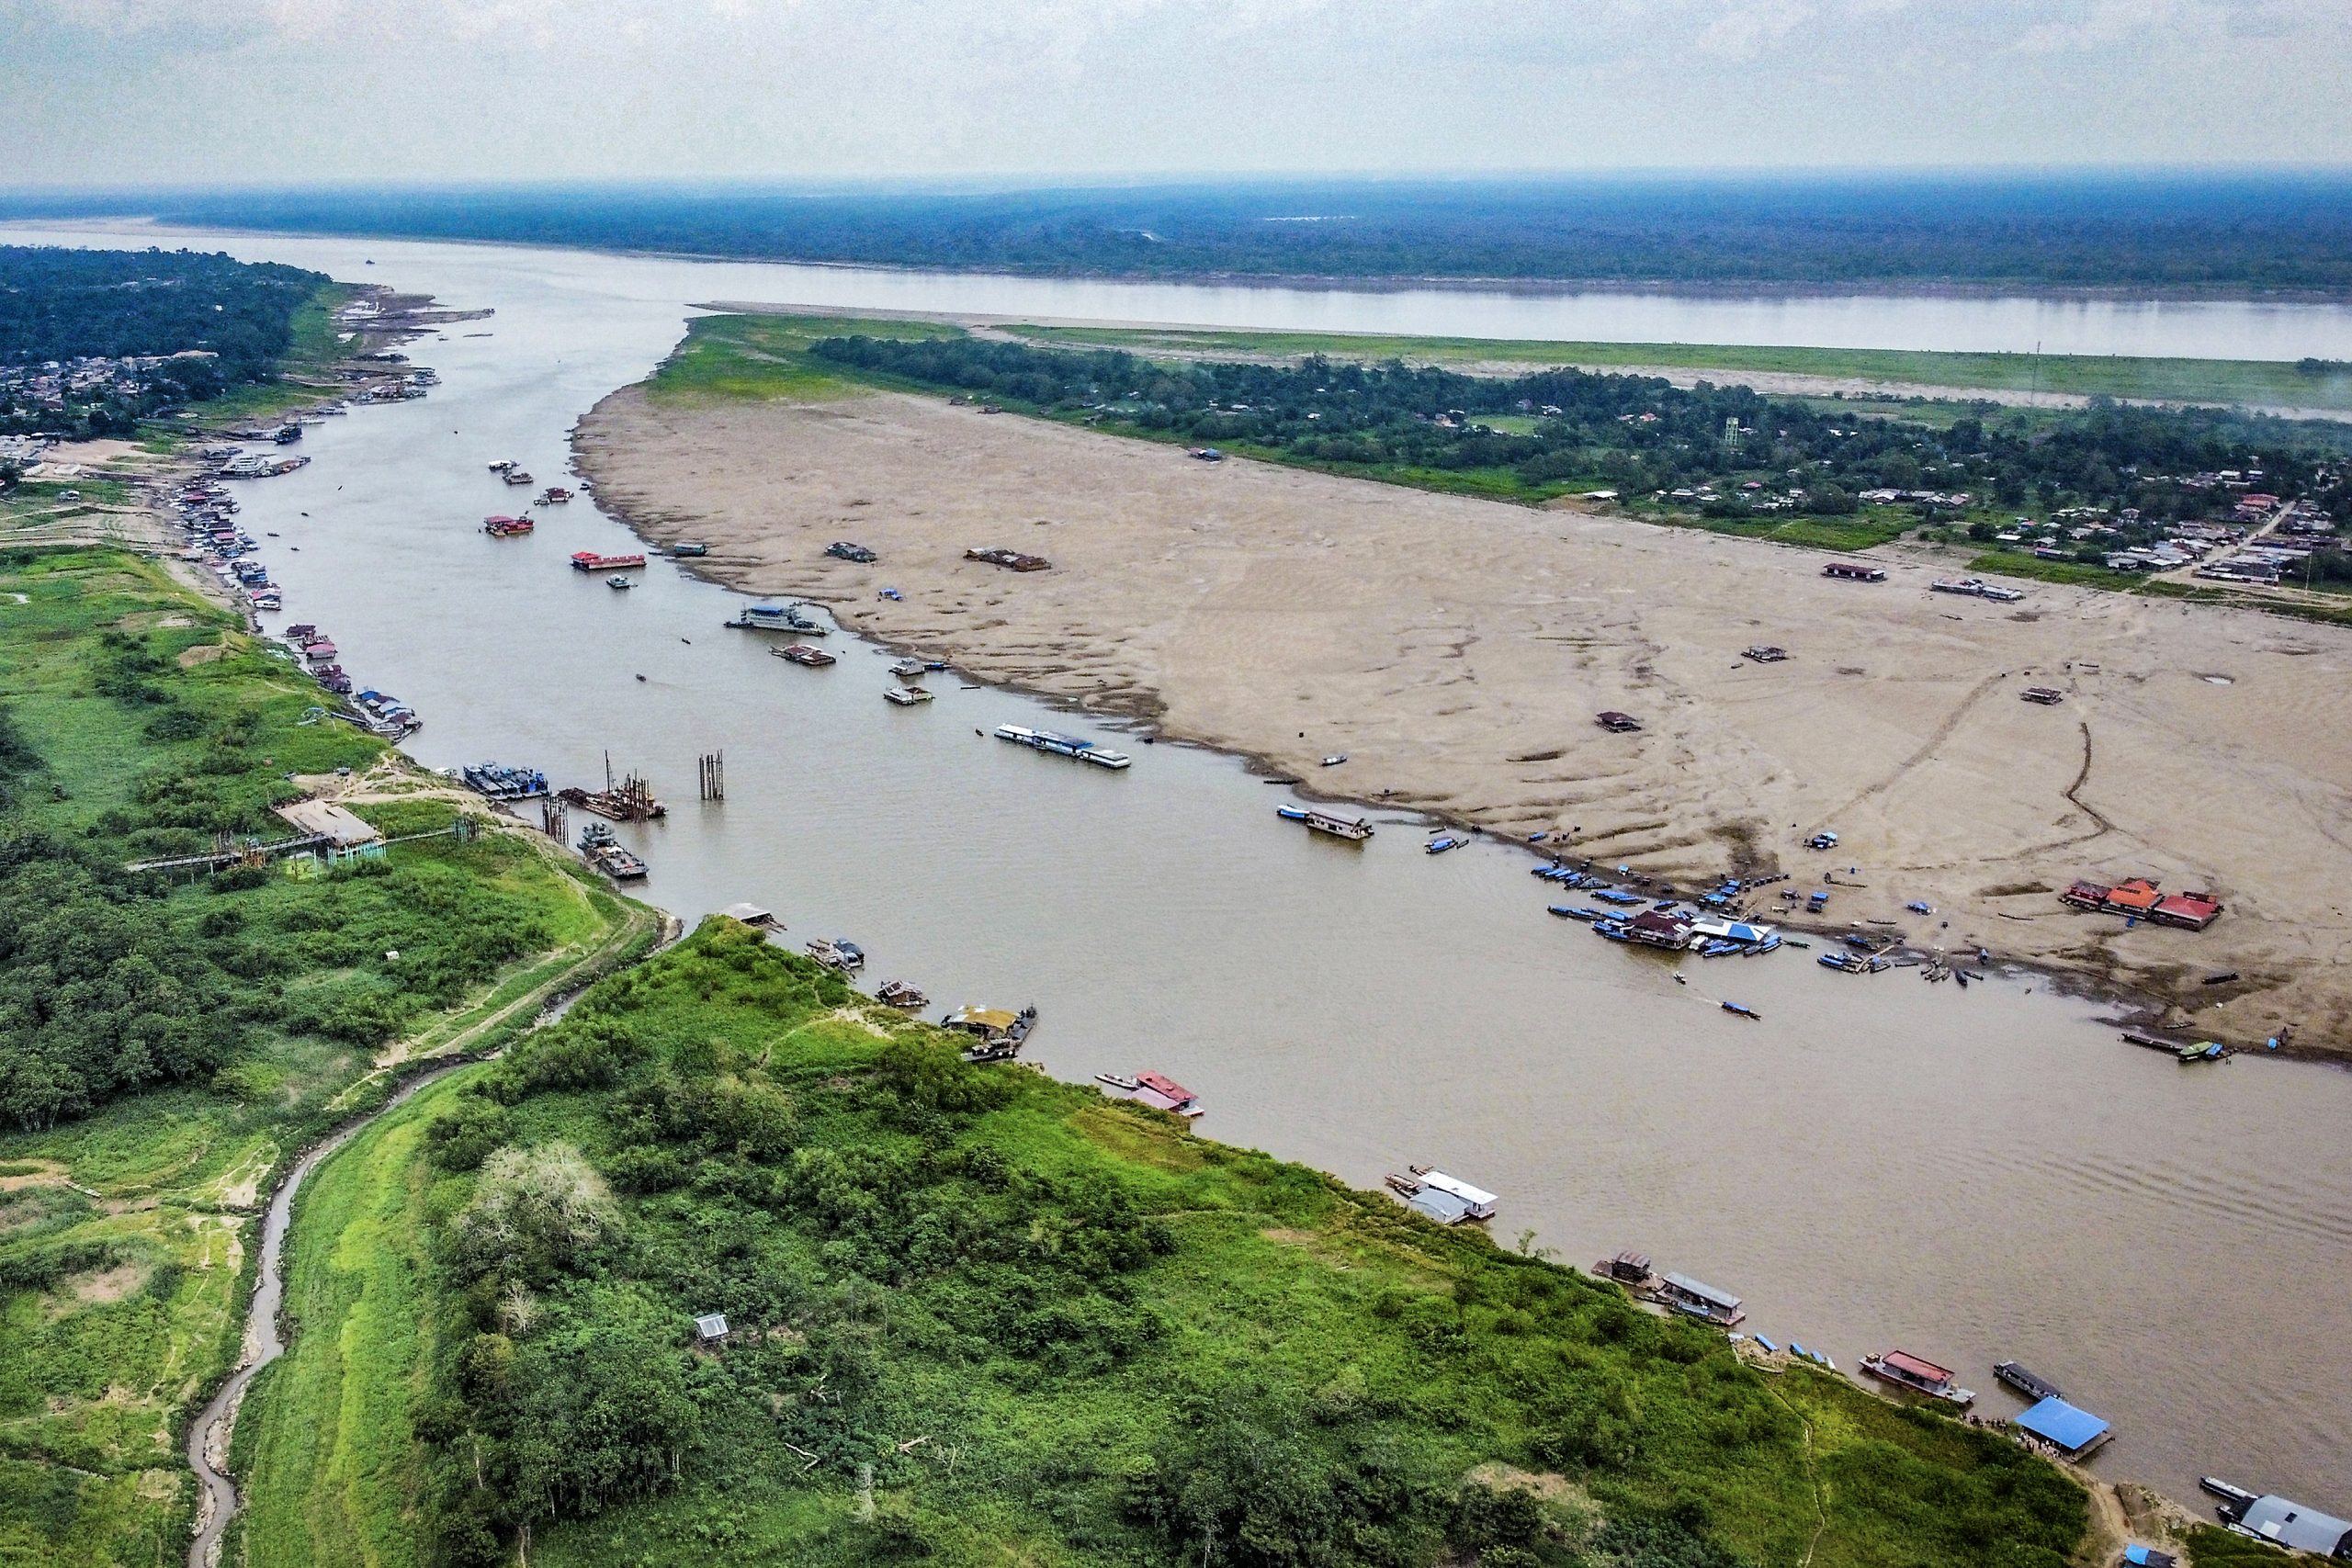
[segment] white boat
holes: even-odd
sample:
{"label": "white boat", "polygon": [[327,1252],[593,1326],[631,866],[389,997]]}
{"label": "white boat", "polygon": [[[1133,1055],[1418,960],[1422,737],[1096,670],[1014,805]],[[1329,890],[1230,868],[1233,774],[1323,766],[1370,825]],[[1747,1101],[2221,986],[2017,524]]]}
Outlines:
{"label": "white boat", "polygon": [[1074,758],[1109,770],[1123,770],[1131,766],[1131,759],[1124,753],[1103,748],[1091,741],[1012,724],[999,726],[994,734],[1000,739],[1059,755]]}
{"label": "white boat", "polygon": [[884,692],[885,700],[896,705],[910,706],[931,702],[934,699],[934,694],[921,686],[897,686]]}
{"label": "white boat", "polygon": [[1415,1166],[1407,1168],[1422,1185],[1451,1195],[1466,1205],[1469,1217],[1482,1220],[1494,1218],[1499,1200],[1498,1196],[1431,1168]]}

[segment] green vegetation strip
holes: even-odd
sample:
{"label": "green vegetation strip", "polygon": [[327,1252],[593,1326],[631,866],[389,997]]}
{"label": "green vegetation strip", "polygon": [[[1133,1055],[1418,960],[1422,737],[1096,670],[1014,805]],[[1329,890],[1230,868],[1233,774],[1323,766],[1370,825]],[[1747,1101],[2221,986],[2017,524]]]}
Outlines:
{"label": "green vegetation strip", "polygon": [[2342,365],[2305,369],[2289,362],[1674,344],[1634,344],[1240,331],[1196,331],[1016,325],[1008,330],[1025,339],[1063,346],[1109,346],[1144,355],[1322,356],[1353,361],[1522,367],[1570,365],[1597,369],[1645,369],[1792,376],[1966,391],[2046,392],[2123,399],[2352,411],[2352,368]]}
{"label": "green vegetation strip", "polygon": [[[1210,1562],[1249,1568],[1341,1562],[1660,1568],[2066,1563],[2087,1524],[2080,1489],[2020,1448],[1934,1411],[1895,1407],[1813,1368],[1752,1366],[1718,1333],[1637,1310],[1614,1288],[1263,1155],[1197,1138],[1178,1121],[1012,1067],[967,1066],[942,1031],[862,1000],[835,976],[718,918],[684,945],[592,987],[564,1021],[390,1119],[335,1158],[299,1220],[292,1295],[306,1337],[250,1407],[255,1560],[312,1539],[328,1562],[496,1563],[577,1564]],[[694,1316],[726,1314],[724,1344],[696,1345]]]}

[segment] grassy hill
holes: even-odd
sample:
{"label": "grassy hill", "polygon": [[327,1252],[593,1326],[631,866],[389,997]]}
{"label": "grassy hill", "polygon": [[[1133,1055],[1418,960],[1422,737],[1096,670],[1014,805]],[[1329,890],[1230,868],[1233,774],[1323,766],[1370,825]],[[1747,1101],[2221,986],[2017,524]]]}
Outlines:
{"label": "grassy hill", "polygon": [[[344,1216],[306,1240],[292,1286],[307,1331],[248,1416],[254,1460],[324,1484],[277,1502],[260,1482],[252,1540],[318,1541],[313,1562],[510,1562],[522,1540],[537,1564],[1320,1562],[1668,1565],[2061,1564],[2086,1529],[2075,1483],[2013,1445],[1932,1411],[1899,1409],[1808,1366],[1748,1359],[1717,1333],[1641,1311],[1609,1286],[1266,1156],[1195,1138],[1177,1121],[1012,1066],[967,1066],[940,1031],[860,999],[838,978],[720,917],[680,947],[593,988],[561,1024],[392,1116],[326,1168],[305,1214]],[[723,1346],[696,1346],[692,1318],[719,1311],[732,1328]]]}

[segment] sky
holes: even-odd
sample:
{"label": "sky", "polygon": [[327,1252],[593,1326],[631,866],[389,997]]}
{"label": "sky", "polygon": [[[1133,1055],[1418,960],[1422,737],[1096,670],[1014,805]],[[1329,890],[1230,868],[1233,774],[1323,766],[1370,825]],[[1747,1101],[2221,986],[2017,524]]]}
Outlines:
{"label": "sky", "polygon": [[2021,165],[2057,166],[2352,165],[2352,0],[0,0],[0,187],[698,177],[780,181],[1148,178],[1156,175]]}

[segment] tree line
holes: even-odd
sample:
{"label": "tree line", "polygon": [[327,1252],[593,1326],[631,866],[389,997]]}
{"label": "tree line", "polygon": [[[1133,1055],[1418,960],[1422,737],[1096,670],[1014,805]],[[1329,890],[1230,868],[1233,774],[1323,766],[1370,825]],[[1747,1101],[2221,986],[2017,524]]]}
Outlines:
{"label": "tree line", "polygon": [[1631,499],[1682,491],[1690,507],[1736,517],[1784,495],[1806,514],[1850,513],[1860,492],[1875,489],[1968,494],[1975,506],[2138,508],[2151,522],[2204,515],[2225,504],[2228,492],[2197,483],[2199,474],[2259,468],[2271,491],[2311,494],[2340,517],[2352,516],[2342,432],[2225,410],[2140,408],[2109,403],[2029,419],[1984,406],[1946,426],[1704,383],[1684,389],[1657,378],[1557,368],[1502,378],[1394,362],[1367,365],[1314,357],[1290,364],[1209,361],[1157,362],[1118,350],[1080,351],[967,337],[909,340],[859,336],[820,339],[808,353],[857,371],[1132,431],[1386,477],[1489,472],[1540,496],[1577,486],[1611,487]]}

